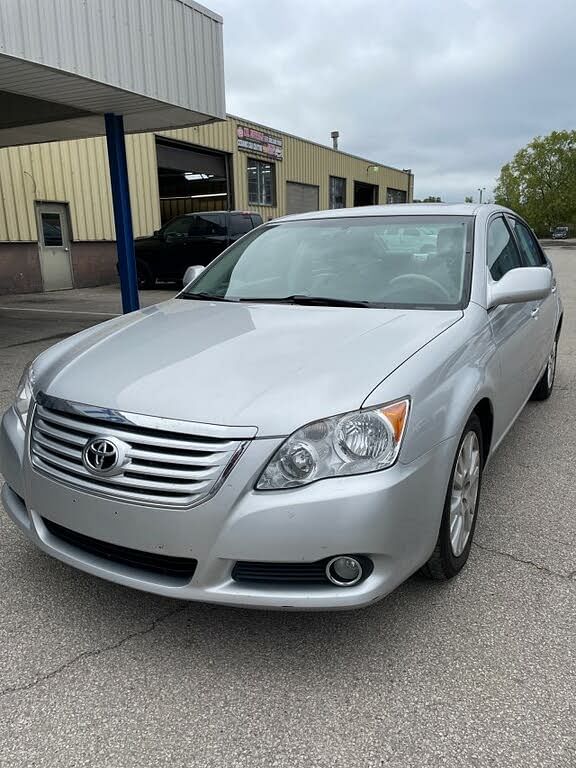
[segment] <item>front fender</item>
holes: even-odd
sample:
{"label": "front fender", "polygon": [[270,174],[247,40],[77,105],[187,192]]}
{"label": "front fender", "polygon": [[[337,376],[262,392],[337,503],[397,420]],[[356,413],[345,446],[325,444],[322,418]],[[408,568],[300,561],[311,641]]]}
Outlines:
{"label": "front fender", "polygon": [[363,407],[375,406],[408,395],[412,398],[408,425],[399,460],[404,463],[412,462],[438,444],[461,434],[470,415],[479,401],[486,397],[493,403],[499,377],[499,361],[486,311],[475,304],[470,304],[461,320],[442,333],[409,359],[373,390],[364,403]]}

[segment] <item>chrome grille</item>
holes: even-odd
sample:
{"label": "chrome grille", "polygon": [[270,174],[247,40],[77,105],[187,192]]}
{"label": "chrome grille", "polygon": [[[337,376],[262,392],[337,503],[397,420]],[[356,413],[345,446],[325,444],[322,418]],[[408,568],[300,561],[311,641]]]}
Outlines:
{"label": "chrome grille", "polygon": [[[89,492],[135,502],[166,506],[191,506],[204,500],[215,492],[256,430],[222,427],[143,416],[70,403],[41,395],[37,400],[30,439],[31,461],[36,470],[56,480]],[[125,463],[119,473],[113,476],[97,475],[87,469],[83,461],[83,449],[93,437],[111,437],[119,439],[125,447]]]}

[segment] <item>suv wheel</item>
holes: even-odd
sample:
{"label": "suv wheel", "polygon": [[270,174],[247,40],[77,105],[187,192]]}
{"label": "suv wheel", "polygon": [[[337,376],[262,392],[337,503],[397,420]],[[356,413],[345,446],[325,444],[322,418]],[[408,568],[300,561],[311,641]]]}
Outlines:
{"label": "suv wheel", "polygon": [[153,289],[156,284],[156,279],[148,265],[144,262],[137,260],[137,266],[138,288],[141,290],[146,290]]}

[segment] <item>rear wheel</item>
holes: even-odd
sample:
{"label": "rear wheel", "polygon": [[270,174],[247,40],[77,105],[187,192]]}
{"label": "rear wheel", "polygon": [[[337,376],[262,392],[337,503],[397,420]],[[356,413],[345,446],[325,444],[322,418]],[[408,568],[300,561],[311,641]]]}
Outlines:
{"label": "rear wheel", "polygon": [[137,266],[138,288],[142,290],[148,290],[154,288],[156,284],[156,279],[148,265],[144,262],[137,260]]}
{"label": "rear wheel", "polygon": [[483,442],[481,425],[478,417],[474,412],[467,423],[459,443],[448,487],[438,539],[433,554],[422,570],[423,574],[430,578],[444,580],[452,578],[464,567],[469,555],[475,529],[480,496],[481,479],[483,468]]}
{"label": "rear wheel", "polygon": [[553,344],[548,360],[546,368],[541,378],[531,396],[532,400],[540,401],[548,399],[551,395],[555,379],[557,352],[558,339],[556,338]]}

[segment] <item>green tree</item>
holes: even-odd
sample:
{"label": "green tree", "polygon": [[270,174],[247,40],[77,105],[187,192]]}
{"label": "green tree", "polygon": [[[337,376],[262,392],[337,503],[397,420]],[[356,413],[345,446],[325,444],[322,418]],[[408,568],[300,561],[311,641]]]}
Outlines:
{"label": "green tree", "polygon": [[548,234],[551,227],[558,225],[567,225],[572,228],[576,223],[576,130],[574,131],[555,131],[544,137],[536,137],[524,148],[518,151],[512,160],[502,167],[494,192],[495,202],[513,209],[523,216],[540,236]]}
{"label": "green tree", "polygon": [[473,197],[471,196],[466,196],[464,200],[465,203],[473,203]]}
{"label": "green tree", "polygon": [[428,196],[421,201],[424,203],[441,203],[442,201],[440,197]]}

